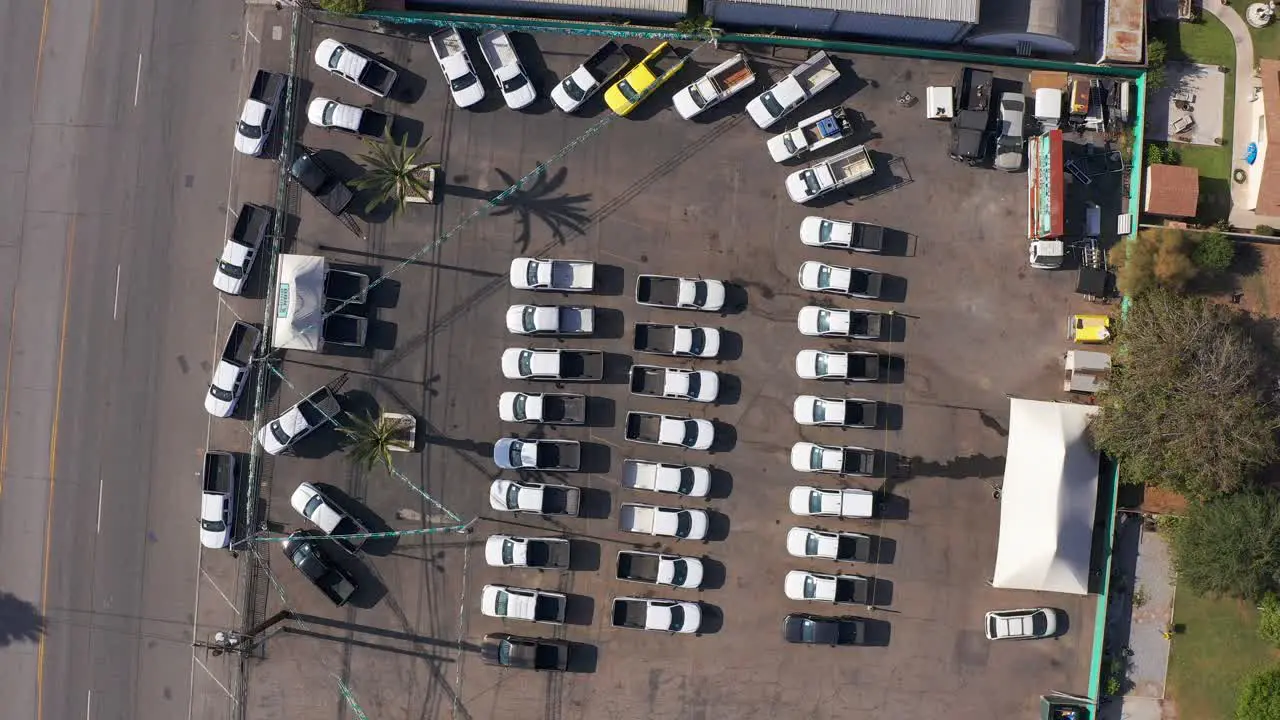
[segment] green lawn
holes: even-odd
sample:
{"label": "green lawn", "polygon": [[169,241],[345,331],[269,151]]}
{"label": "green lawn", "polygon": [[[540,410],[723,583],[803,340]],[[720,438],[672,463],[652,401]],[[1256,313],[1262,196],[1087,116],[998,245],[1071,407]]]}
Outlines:
{"label": "green lawn", "polygon": [[1255,61],[1261,59],[1280,59],[1280,23],[1273,22],[1270,26],[1260,29],[1249,27],[1253,45]]}
{"label": "green lawn", "polygon": [[[1227,217],[1230,211],[1230,178],[1233,162],[1231,145],[1234,123],[1234,97],[1235,47],[1229,31],[1217,18],[1205,12],[1203,23],[1183,23],[1163,21],[1151,23],[1151,35],[1165,41],[1168,60],[1221,66],[1226,67],[1223,127],[1224,145],[1218,147],[1175,143],[1182,157],[1182,164],[1198,168],[1201,176],[1201,195],[1199,220],[1208,224]],[[1276,36],[1280,39],[1280,28],[1276,28]]]}
{"label": "green lawn", "polygon": [[1182,631],[1174,635],[1166,685],[1167,693],[1176,703],[1179,717],[1201,720],[1229,720],[1233,717],[1238,683],[1256,669],[1280,659],[1280,654],[1256,635],[1257,614],[1252,605],[1234,600],[1202,598],[1179,586],[1175,600],[1175,624]]}

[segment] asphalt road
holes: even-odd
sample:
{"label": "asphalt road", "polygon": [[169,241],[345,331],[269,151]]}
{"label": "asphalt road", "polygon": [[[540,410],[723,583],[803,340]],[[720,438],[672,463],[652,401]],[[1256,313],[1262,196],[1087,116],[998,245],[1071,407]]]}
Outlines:
{"label": "asphalt road", "polygon": [[244,5],[235,2],[56,0],[9,0],[0,7],[1,168],[0,215],[10,224],[0,238],[0,379],[3,384],[3,430],[0,437],[0,689],[5,718],[178,718],[187,716],[193,670],[190,643],[199,570],[195,526],[198,466],[208,427],[201,405],[217,301],[208,279],[226,216],[232,119],[239,81]]}

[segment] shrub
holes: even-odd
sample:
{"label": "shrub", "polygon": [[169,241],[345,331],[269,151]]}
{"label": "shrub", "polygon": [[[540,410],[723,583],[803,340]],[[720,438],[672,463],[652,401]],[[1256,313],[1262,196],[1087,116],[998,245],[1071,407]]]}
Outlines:
{"label": "shrub", "polygon": [[1259,619],[1258,632],[1259,636],[1280,648],[1280,598],[1273,593],[1268,593],[1259,606]]}
{"label": "shrub", "polygon": [[327,11],[340,14],[354,14],[363,13],[366,9],[366,0],[319,0],[319,4],[321,8]]}
{"label": "shrub", "polygon": [[1228,269],[1233,261],[1236,248],[1234,242],[1227,236],[1219,232],[1215,232],[1201,235],[1192,252],[1192,260],[1198,268],[1213,273],[1219,273]]}
{"label": "shrub", "polygon": [[1163,147],[1153,144],[1147,146],[1146,155],[1147,165],[1163,164],[1164,159]]}
{"label": "shrub", "polygon": [[1163,287],[1180,292],[1196,274],[1198,269],[1191,257],[1194,245],[1184,232],[1172,228],[1154,228],[1141,231],[1135,242],[1129,244],[1121,243],[1113,246],[1107,258],[1116,270],[1117,284],[1122,292],[1130,296],[1138,296],[1157,287]]}
{"label": "shrub", "polygon": [[1260,224],[1255,229],[1255,234],[1262,236],[1274,236],[1276,232],[1275,228],[1264,224]]}
{"label": "shrub", "polygon": [[1147,89],[1157,89],[1164,86],[1164,68],[1167,57],[1167,49],[1165,43],[1159,39],[1151,39],[1147,46]]}
{"label": "shrub", "polygon": [[1280,720],[1280,664],[1257,672],[1242,684],[1237,700],[1235,720]]}
{"label": "shrub", "polygon": [[1280,494],[1264,491],[1230,495],[1201,504],[1191,504],[1189,513],[1170,536],[1173,563],[1179,582],[1199,594],[1217,594],[1257,601],[1278,590],[1277,580],[1280,576]]}

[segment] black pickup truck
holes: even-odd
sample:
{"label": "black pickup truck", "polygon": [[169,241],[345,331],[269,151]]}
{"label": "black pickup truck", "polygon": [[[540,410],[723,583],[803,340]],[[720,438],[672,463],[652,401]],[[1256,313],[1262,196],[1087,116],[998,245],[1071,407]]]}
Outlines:
{"label": "black pickup truck", "polygon": [[339,607],[346,604],[357,588],[356,580],[343,568],[325,555],[318,541],[301,530],[290,535],[282,544],[284,553],[291,563],[332,602]]}
{"label": "black pickup truck", "polygon": [[961,70],[957,86],[957,112],[951,123],[951,133],[949,152],[952,159],[974,165],[981,163],[988,153],[991,121],[991,102],[993,74],[989,71],[966,67]]}
{"label": "black pickup truck", "polygon": [[309,193],[334,215],[342,215],[354,199],[354,192],[327,166],[312,151],[304,150],[290,166],[290,175]]}

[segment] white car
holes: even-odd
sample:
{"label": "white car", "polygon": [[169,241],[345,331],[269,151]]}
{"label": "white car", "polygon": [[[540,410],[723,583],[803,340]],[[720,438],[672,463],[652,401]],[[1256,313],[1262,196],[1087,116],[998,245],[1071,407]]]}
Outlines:
{"label": "white car", "polygon": [[789,599],[825,602],[836,604],[863,604],[869,602],[871,595],[871,583],[867,578],[856,575],[835,575],[798,570],[794,570],[787,573],[784,580],[784,593]]}
{"label": "white car", "polygon": [[854,268],[832,265],[816,261],[807,261],[802,264],[798,276],[798,281],[802,289],[813,292],[822,292],[845,295],[868,299],[876,299],[880,297],[883,277],[879,272],[864,268]]}
{"label": "white car", "polygon": [[1033,608],[986,612],[985,618],[985,629],[986,637],[993,640],[1010,639],[1030,639],[1050,637],[1057,632],[1057,611],[1050,608]]}
{"label": "white car", "polygon": [[882,226],[867,223],[833,220],[817,216],[808,216],[802,220],[799,233],[803,245],[814,247],[846,249],[860,252],[875,253],[882,251],[884,230]]}
{"label": "white car", "polygon": [[314,55],[316,65],[356,86],[380,97],[387,97],[397,77],[397,73],[378,59],[358,49],[328,37],[318,43]]}
{"label": "white car", "polygon": [[789,509],[795,515],[809,517],[832,517],[869,518],[873,517],[875,501],[874,493],[868,490],[848,488],[817,488],[809,486],[794,486],[789,495]]}
{"label": "white car", "polygon": [[856,339],[881,339],[884,315],[878,312],[860,309],[854,310],[813,306],[804,306],[799,312],[797,318],[797,326],[802,335],[817,337],[846,337]]}
{"label": "white car", "polygon": [[1025,144],[1024,125],[1026,97],[1018,93],[1003,93],[999,100],[1000,133],[997,139],[994,166],[999,169],[1009,172],[1016,172],[1022,168]]}
{"label": "white car", "polygon": [[879,379],[880,357],[877,353],[866,351],[823,351],[807,349],[797,352],[795,368],[797,375],[803,379],[832,380],[873,381]]}
{"label": "white car", "polygon": [[796,557],[827,559],[844,562],[870,562],[872,554],[872,540],[870,536],[861,533],[845,532],[833,532],[801,527],[791,527],[786,538],[786,547],[789,554]]}
{"label": "white car", "polygon": [[796,398],[793,405],[793,416],[798,424],[813,426],[830,426],[864,428],[873,428],[877,426],[879,405],[877,401],[855,398],[826,398],[810,395],[801,395]]}

